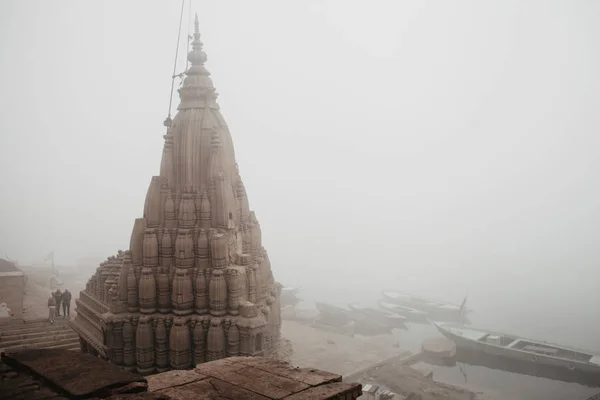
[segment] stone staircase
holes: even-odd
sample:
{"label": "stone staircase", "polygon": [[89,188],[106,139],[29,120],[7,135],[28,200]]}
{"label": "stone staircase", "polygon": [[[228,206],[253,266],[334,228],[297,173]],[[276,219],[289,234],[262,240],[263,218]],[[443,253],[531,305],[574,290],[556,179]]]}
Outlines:
{"label": "stone staircase", "polygon": [[23,321],[16,321],[4,324],[0,324],[0,352],[8,353],[12,353],[30,349],[47,348],[73,350],[80,351],[78,335],[70,328],[68,319],[63,319],[58,317],[53,325],[45,319]]}

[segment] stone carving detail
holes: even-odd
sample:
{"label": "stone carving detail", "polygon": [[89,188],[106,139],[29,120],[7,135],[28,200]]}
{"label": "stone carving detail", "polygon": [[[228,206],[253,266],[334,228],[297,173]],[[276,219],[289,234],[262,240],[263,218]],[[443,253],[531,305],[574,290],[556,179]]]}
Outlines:
{"label": "stone carving detail", "polygon": [[118,252],[100,264],[76,300],[77,316],[69,323],[81,338],[81,348],[142,375],[158,371],[190,368],[199,363],[228,356],[266,354],[274,350],[278,343],[281,325],[279,287],[273,278],[270,261],[263,247],[260,224],[249,207],[248,198],[235,158],[231,135],[216,102],[217,94],[205,66],[206,58],[196,23],[185,80],[179,92],[180,102],[177,115],[167,127],[159,175],[152,177],[144,205],[143,216],[134,221],[128,250]]}
{"label": "stone carving detail", "polygon": [[151,268],[144,267],[142,270],[142,275],[140,279],[139,288],[139,295],[140,311],[145,314],[150,314],[156,312],[156,283],[153,272]]}
{"label": "stone carving detail", "polygon": [[154,335],[151,318],[147,316],[141,316],[138,323],[136,335],[136,353],[137,369],[140,374],[149,374],[154,372],[155,366]]}
{"label": "stone carving detail", "polygon": [[193,365],[196,365],[205,362],[206,347],[205,332],[203,326],[201,322],[196,322],[193,329]]}
{"label": "stone carving detail", "polygon": [[159,312],[163,313],[167,313],[171,311],[171,299],[169,287],[170,286],[169,277],[165,270],[161,267],[161,271],[158,277],[158,308]]}
{"label": "stone carving detail", "polygon": [[132,323],[130,318],[126,317],[123,323],[123,329],[122,333],[123,335],[123,345],[124,365],[127,367],[131,367],[135,365],[136,355],[135,356],[134,336],[134,332]]}
{"label": "stone carving detail", "polygon": [[170,365],[172,369],[189,369],[192,365],[190,333],[189,329],[186,325],[186,320],[182,318],[175,318],[173,328],[172,326],[169,341],[170,355]]}
{"label": "stone carving detail", "polygon": [[134,272],[134,268],[132,266],[129,270],[127,277],[127,293],[128,311],[133,313],[139,311],[138,296],[137,280]]}
{"label": "stone carving detail", "polygon": [[211,315],[218,316],[225,315],[226,311],[227,293],[226,281],[223,275],[223,270],[219,269],[213,269],[212,276],[210,282],[209,292],[210,304],[210,311]]}
{"label": "stone carving detail", "polygon": [[191,274],[187,273],[191,270],[185,269],[177,268],[173,282],[172,295],[173,312],[178,315],[186,315],[192,313],[194,304],[194,299],[192,287],[192,280]]}
{"label": "stone carving detail", "polygon": [[242,294],[242,276],[237,268],[231,268],[228,272],[228,280],[227,284],[228,294],[228,310],[229,314],[233,315],[237,315]]}
{"label": "stone carving detail", "polygon": [[155,338],[156,342],[155,353],[155,357],[156,367],[158,372],[163,372],[169,369],[169,354],[168,347],[169,347],[166,329],[165,324],[163,318],[157,318],[155,322]]}
{"label": "stone carving detail", "polygon": [[196,275],[194,291],[195,307],[196,313],[200,314],[204,314],[208,312],[208,295],[206,275],[206,270],[198,269]]}
{"label": "stone carving detail", "polygon": [[225,357],[225,338],[221,322],[217,317],[211,320],[210,328],[208,332],[207,345],[207,361],[212,361],[220,359]]}
{"label": "stone carving detail", "polygon": [[236,324],[234,322],[229,329],[227,337],[227,357],[239,356],[239,350],[240,338],[239,331]]}

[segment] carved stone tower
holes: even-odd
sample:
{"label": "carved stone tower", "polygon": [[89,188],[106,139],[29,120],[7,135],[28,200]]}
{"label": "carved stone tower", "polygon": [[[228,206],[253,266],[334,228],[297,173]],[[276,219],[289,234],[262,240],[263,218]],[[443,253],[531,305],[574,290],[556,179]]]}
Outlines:
{"label": "carved stone tower", "polygon": [[82,351],[90,352],[128,369],[147,374],[170,369],[186,369],[203,362],[236,355],[268,355],[278,343],[281,325],[280,312],[280,286],[275,283],[267,253],[262,246],[260,225],[249,207],[246,191],[237,167],[231,135],[216,102],[217,94],[205,65],[207,57],[203,51],[196,17],[192,49],[188,55],[190,65],[179,93],[181,101],[175,119],[164,121],[167,128],[159,176],[153,176],[146,196],[143,217],[135,220],[128,251],[120,251],[103,262],[89,280],[76,303],[77,317],[70,323],[80,337]]}

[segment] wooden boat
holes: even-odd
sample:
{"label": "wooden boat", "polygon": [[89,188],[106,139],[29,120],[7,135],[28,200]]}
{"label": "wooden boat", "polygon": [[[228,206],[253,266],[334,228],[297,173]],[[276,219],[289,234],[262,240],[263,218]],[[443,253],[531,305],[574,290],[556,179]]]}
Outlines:
{"label": "wooden boat", "polygon": [[379,307],[390,312],[392,312],[405,317],[408,321],[418,323],[428,323],[428,313],[424,311],[416,310],[416,309],[380,300],[379,303]]}
{"label": "wooden boat", "polygon": [[414,295],[391,291],[384,291],[382,294],[384,300],[387,302],[407,307],[426,312],[429,316],[429,318],[437,321],[462,322],[465,315],[471,311],[468,307],[445,302],[427,299]]}
{"label": "wooden boat", "polygon": [[318,323],[338,327],[345,326],[349,324],[353,325],[354,334],[370,335],[390,333],[394,327],[389,324],[363,313],[357,312],[329,304],[316,302],[316,307],[319,312],[319,315],[316,321]]}
{"label": "wooden boat", "polygon": [[348,307],[350,310],[351,314],[357,314],[365,319],[370,320],[374,323],[388,326],[392,328],[406,328],[407,317],[384,310],[370,307],[366,307],[355,304],[349,304]]}
{"label": "wooden boat", "polygon": [[459,350],[463,350],[482,353],[488,356],[493,356],[544,367],[560,368],[569,371],[576,371],[587,374],[597,374],[600,379],[600,355],[585,351],[539,341],[527,339],[512,335],[497,333],[481,329],[476,329],[457,324],[433,322],[437,329],[445,336],[454,342]]}

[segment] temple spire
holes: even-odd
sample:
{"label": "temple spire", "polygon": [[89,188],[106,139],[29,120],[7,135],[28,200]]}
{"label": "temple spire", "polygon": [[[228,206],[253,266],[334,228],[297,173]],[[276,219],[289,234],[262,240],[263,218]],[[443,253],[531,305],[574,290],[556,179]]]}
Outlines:
{"label": "temple spire", "polygon": [[186,76],[198,75],[202,75],[209,76],[210,74],[204,67],[204,65],[207,60],[207,56],[203,49],[203,44],[200,39],[199,24],[198,16],[196,12],[194,23],[194,33],[193,37],[194,39],[191,44],[192,48],[188,55],[188,59],[191,63],[191,67],[186,71]]}
{"label": "temple spire", "polygon": [[180,98],[181,102],[178,108],[180,110],[194,108],[214,107],[218,107],[215,102],[217,97],[213,83],[210,77],[210,73],[204,66],[207,60],[207,56],[203,49],[203,44],[200,39],[199,22],[198,16],[196,13],[194,23],[194,32],[190,50],[187,56],[190,66],[185,72],[186,76],[184,80],[183,85],[179,90]]}

